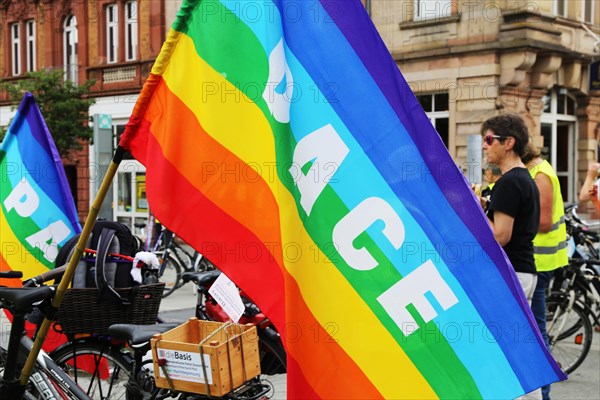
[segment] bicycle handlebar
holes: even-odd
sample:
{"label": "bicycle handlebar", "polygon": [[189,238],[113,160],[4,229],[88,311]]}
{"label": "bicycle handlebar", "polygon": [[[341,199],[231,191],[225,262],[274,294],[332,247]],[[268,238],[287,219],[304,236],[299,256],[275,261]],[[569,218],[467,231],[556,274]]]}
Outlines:
{"label": "bicycle handlebar", "polygon": [[24,286],[28,287],[32,286],[36,286],[53,279],[55,279],[64,273],[66,269],[68,264],[53,269],[31,278],[24,282]]}
{"label": "bicycle handlebar", "polygon": [[21,271],[0,271],[0,278],[6,278],[10,279],[17,278],[22,278],[23,275]]}

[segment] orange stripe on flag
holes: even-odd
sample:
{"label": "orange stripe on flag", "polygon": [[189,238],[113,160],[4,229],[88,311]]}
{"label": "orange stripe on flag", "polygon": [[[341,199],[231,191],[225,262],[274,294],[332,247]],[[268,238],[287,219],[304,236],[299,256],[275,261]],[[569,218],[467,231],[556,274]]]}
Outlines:
{"label": "orange stripe on flag", "polygon": [[[288,374],[288,379],[300,378],[300,380],[288,380],[290,387],[289,393],[295,393],[300,398],[314,398],[308,393],[303,393],[303,389],[310,389],[310,385],[300,381],[305,379],[313,385],[312,389],[323,399],[377,399],[383,397],[363,372],[328,332],[318,322],[304,301],[299,288],[292,276],[286,274],[286,298],[293,301],[286,301],[287,306],[286,313],[294,316],[294,320],[288,320],[286,325],[288,340],[288,352],[294,355],[295,361],[300,365],[309,366],[301,371],[303,375],[299,378],[299,374]],[[330,332],[334,332],[335,328],[332,324]],[[326,381],[322,378],[327,376]]]}

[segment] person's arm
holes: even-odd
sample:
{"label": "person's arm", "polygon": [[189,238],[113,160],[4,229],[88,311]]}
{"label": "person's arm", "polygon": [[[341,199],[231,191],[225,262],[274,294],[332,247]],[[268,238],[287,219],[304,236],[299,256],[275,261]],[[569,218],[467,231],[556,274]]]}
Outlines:
{"label": "person's arm", "polygon": [[546,233],[550,231],[553,223],[552,219],[554,199],[553,198],[553,187],[550,179],[545,173],[538,173],[534,180],[536,183],[540,196],[540,217],[539,232]]}
{"label": "person's arm", "polygon": [[588,169],[585,180],[579,194],[579,201],[583,202],[592,200],[592,195],[590,191],[597,178],[598,172],[600,168],[600,163],[591,163],[588,165]]}
{"label": "person's arm", "polygon": [[494,221],[489,220],[494,236],[498,243],[503,247],[511,240],[514,222],[514,218],[507,214],[501,211],[495,210],[494,213]]}

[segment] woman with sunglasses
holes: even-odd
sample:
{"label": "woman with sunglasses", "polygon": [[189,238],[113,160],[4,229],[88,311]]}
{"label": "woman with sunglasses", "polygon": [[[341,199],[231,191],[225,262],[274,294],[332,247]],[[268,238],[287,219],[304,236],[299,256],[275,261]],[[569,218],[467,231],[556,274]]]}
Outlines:
{"label": "woman with sunglasses", "polygon": [[522,119],[517,114],[503,114],[488,119],[482,124],[481,131],[483,135],[483,148],[488,162],[496,165],[502,170],[502,175],[495,185],[491,195],[487,215],[495,237],[505,251],[515,270],[528,300],[532,297],[536,284],[536,270],[533,253],[533,240],[538,231],[540,214],[539,207],[539,193],[536,185],[521,159],[524,153],[529,140],[527,129]]}
{"label": "woman with sunglasses", "polygon": [[[538,231],[540,219],[540,200],[538,188],[521,159],[529,141],[528,131],[523,120],[517,114],[503,114],[488,119],[480,126],[483,137],[483,147],[488,163],[495,164],[500,168],[502,175],[494,186],[486,213],[495,238],[503,248],[513,267],[528,301],[531,301],[536,285],[537,279],[533,248],[533,240]],[[541,389],[536,390],[522,397],[522,399],[542,399]]]}

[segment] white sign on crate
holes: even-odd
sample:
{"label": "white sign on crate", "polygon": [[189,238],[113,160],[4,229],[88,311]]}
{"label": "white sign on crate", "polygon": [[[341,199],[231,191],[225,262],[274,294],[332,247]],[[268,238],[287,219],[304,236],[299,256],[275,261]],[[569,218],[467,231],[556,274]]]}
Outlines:
{"label": "white sign on crate", "polygon": [[[159,358],[166,360],[165,369],[170,379],[202,383],[205,383],[205,376],[202,370],[202,365],[199,353],[166,349],[161,349],[160,346],[157,350]],[[213,383],[211,368],[210,355],[203,355],[204,360],[204,364],[209,385]],[[160,377],[167,378],[162,368],[159,368]]]}

